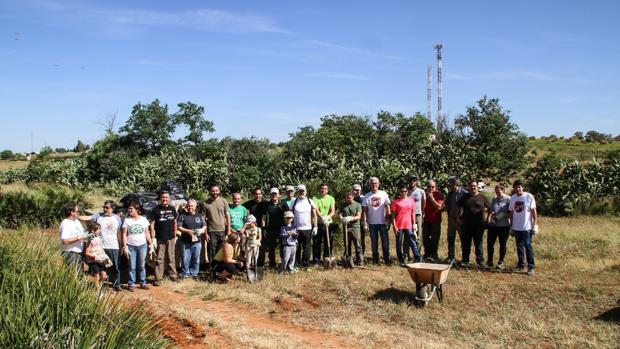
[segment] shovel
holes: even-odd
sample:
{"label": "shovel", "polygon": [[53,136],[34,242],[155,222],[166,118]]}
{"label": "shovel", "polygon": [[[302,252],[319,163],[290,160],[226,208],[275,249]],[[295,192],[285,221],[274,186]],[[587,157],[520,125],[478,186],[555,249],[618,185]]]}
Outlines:
{"label": "shovel", "polygon": [[352,261],[352,256],[349,255],[349,248],[348,231],[347,224],[343,223],[344,236],[345,242],[345,251],[344,256],[343,265],[348,268],[353,268],[354,266],[353,259]]}
{"label": "shovel", "polygon": [[247,266],[247,273],[248,281],[251,283],[255,282],[260,279],[257,270],[258,266],[257,268],[258,252],[256,251],[253,252],[252,260],[248,259],[247,262],[252,264]]}
{"label": "shovel", "polygon": [[328,257],[324,257],[323,260],[324,268],[329,269],[330,269],[334,268],[337,264],[336,258],[332,257],[331,250],[329,235],[329,228],[328,224],[323,224],[325,225],[325,229],[326,241],[328,252]]}

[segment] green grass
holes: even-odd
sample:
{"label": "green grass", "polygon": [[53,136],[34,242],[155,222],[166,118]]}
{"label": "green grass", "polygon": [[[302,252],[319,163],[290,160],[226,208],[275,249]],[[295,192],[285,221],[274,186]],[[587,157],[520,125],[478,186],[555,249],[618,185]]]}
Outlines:
{"label": "green grass", "polygon": [[610,153],[614,153],[618,154],[620,151],[620,143],[618,141],[606,144],[593,143],[583,142],[575,140],[570,140],[568,141],[559,139],[555,141],[539,139],[529,140],[529,145],[537,151],[539,157],[550,152],[555,152],[562,156],[572,158],[579,160],[590,160],[594,157],[603,157]]}
{"label": "green grass", "polygon": [[172,346],[156,329],[157,321],[145,311],[141,304],[124,305],[109,294],[97,294],[91,282],[87,282],[75,269],[71,270],[65,266],[59,251],[57,238],[49,237],[38,231],[28,232],[0,231],[0,310],[0,348],[129,348],[166,348]]}

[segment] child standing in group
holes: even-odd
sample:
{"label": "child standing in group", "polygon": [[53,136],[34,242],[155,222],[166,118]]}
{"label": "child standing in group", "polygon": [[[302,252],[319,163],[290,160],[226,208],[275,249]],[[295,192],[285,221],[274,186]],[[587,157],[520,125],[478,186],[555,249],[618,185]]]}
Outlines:
{"label": "child standing in group", "polygon": [[282,254],[282,261],[279,268],[278,272],[281,274],[285,272],[292,273],[297,272],[294,268],[298,234],[294,225],[292,224],[294,216],[293,212],[287,211],[284,215],[284,221],[285,225],[281,227]]}
{"label": "child standing in group", "polygon": [[258,250],[261,245],[262,234],[261,233],[261,229],[256,226],[256,219],[254,215],[249,215],[246,219],[246,225],[244,233],[245,237],[245,253],[246,263],[249,268],[255,267],[258,256]]}
{"label": "child standing in group", "polygon": [[87,225],[89,233],[93,235],[85,251],[85,254],[89,268],[89,272],[93,277],[96,288],[100,289],[100,281],[104,281],[108,278],[105,270],[107,266],[111,265],[111,261],[103,249],[101,239],[101,227],[99,223],[90,220]]}

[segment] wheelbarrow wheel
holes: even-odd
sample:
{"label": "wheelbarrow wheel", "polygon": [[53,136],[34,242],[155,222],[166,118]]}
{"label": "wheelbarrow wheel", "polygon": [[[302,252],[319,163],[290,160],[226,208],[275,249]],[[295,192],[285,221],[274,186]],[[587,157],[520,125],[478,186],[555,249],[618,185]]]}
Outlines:
{"label": "wheelbarrow wheel", "polygon": [[427,306],[428,301],[424,301],[420,299],[427,299],[430,292],[430,286],[426,284],[423,285],[418,287],[417,286],[416,297],[418,298],[416,301],[416,305],[419,307],[423,308]]}

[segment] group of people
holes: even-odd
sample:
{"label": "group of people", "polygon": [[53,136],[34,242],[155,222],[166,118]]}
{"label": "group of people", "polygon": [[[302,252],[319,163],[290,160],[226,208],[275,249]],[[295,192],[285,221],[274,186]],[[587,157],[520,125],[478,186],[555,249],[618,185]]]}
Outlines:
{"label": "group of people", "polygon": [[[524,270],[527,262],[528,273],[533,276],[535,267],[532,237],[537,231],[536,203],[532,195],[524,191],[523,182],[513,182],[513,196],[508,196],[502,183],[495,185],[495,196],[490,202],[479,190],[477,181],[468,182],[468,190],[462,189],[458,178],[451,177],[447,182],[448,192],[445,198],[434,180],[428,181],[425,189],[419,188],[417,176],[409,176],[398,188],[398,193],[393,199],[380,188],[380,180],[373,176],[368,182],[369,192],[362,194],[362,185],[354,184],[339,205],[329,191],[329,184],[322,184],[317,195],[310,198],[305,185],[287,186],[281,199],[279,188],[271,188],[268,200],[263,200],[262,188],[254,188],[252,199],[243,203],[240,193],[231,193],[232,204],[222,197],[218,184],[209,187],[209,198],[202,203],[191,199],[179,210],[170,204],[170,193],[161,191],[158,204],[147,217],[142,216],[140,204],[136,202],[128,203],[123,218],[116,214],[114,201],[105,201],[102,214],[83,216],[75,203],[64,206],[65,218],[59,227],[63,254],[68,263],[81,266],[85,262],[97,286],[108,278],[114,289],[120,290],[120,256],[125,256],[129,262],[127,290],[132,291],[136,288],[148,289],[145,264],[148,258],[154,261],[154,286],[159,286],[166,272],[171,280],[198,277],[202,263],[206,263],[217,281],[230,282],[239,270],[268,267],[281,273],[294,273],[333,258],[334,233],[338,224],[342,224],[346,257],[355,255],[354,264],[360,266],[365,264],[366,235],[370,235],[372,263],[380,264],[379,243],[384,264],[391,265],[389,233],[394,231],[397,260],[403,266],[409,262],[439,262],[438,250],[441,236],[443,212],[447,213],[447,262],[455,259],[455,241],[458,233],[461,244],[461,266],[468,267],[472,242],[478,267],[504,269],[508,238],[515,235],[518,259],[517,270]],[[177,272],[175,253],[178,238],[182,247],[181,276]],[[485,263],[483,252],[483,236],[487,228],[487,258]],[[499,239],[499,261],[494,267],[494,246]],[[80,221],[86,221],[88,229],[84,230]]]}

